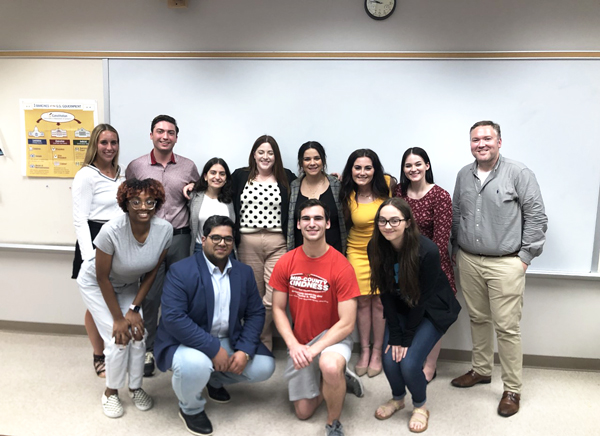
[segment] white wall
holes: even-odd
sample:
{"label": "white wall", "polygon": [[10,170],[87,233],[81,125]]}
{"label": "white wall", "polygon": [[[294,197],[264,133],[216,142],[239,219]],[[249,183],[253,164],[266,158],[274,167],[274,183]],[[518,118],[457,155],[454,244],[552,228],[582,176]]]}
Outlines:
{"label": "white wall", "polygon": [[[3,2],[0,17],[0,50],[107,50],[186,51],[190,50],[245,51],[439,51],[600,50],[600,5],[597,0],[564,1],[558,0],[515,1],[469,0],[400,0],[395,14],[386,22],[375,22],[364,14],[362,0],[191,0],[188,10],[169,10],[165,0],[74,0],[52,1],[33,0],[26,2]],[[600,302],[599,282],[574,279],[551,279],[529,278],[526,290],[523,324],[524,352],[528,354],[589,358],[600,358],[600,322],[596,312]],[[70,277],[71,255],[0,250],[0,320],[81,325],[84,309],[75,283]],[[4,98],[11,88],[5,79],[14,77],[14,67],[27,63],[39,67],[38,73],[50,78],[60,73],[68,61],[51,61],[45,66],[38,61],[11,60],[0,64],[0,138],[0,146],[5,150],[19,134],[13,95],[9,102]],[[102,99],[96,96],[101,83],[99,64],[93,64],[88,89],[73,91],[67,82],[49,80],[44,92],[19,94],[18,98],[62,98],[69,97]],[[444,342],[444,348],[469,350],[471,341],[465,309],[458,323],[451,329]],[[18,214],[24,209],[39,216],[42,229],[53,230],[44,220],[44,211],[29,206],[39,196],[48,195],[41,184],[38,188],[24,194],[15,208]],[[6,225],[7,216],[0,216],[1,226]],[[169,92],[167,82],[162,92]],[[59,189],[69,190],[66,184]]]}

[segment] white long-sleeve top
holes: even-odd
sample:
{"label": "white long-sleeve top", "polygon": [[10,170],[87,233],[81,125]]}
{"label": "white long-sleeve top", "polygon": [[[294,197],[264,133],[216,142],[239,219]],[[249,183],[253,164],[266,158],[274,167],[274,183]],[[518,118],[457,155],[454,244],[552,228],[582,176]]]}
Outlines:
{"label": "white long-sleeve top", "polygon": [[105,222],[124,213],[117,203],[116,196],[118,188],[125,179],[121,172],[121,167],[117,168],[116,178],[112,179],[103,174],[95,166],[85,166],[77,172],[74,178],[72,187],[73,205],[73,217],[76,234],[83,260],[89,260],[95,255],[88,223],[88,220]]}

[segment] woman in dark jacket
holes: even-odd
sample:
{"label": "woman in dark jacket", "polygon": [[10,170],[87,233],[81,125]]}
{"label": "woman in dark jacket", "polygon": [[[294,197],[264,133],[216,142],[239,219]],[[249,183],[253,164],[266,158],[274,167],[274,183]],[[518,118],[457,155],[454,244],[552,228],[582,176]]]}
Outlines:
{"label": "woman in dark jacket", "polygon": [[290,183],[297,178],[293,173],[283,167],[279,146],[272,136],[262,135],[255,141],[249,156],[248,167],[237,169],[232,175],[233,203],[236,216],[235,222],[237,231],[236,236],[240,261],[252,267],[260,294],[266,309],[265,325],[260,340],[272,351],[272,289],[268,284],[274,265],[286,251],[287,224],[288,218]]}
{"label": "woman in dark jacket", "polygon": [[383,202],[376,214],[374,232],[368,247],[368,253],[371,269],[371,292],[379,290],[386,320],[383,366],[392,390],[393,398],[378,408],[374,416],[379,419],[386,419],[405,406],[406,387],[411,391],[414,408],[408,427],[411,432],[422,432],[427,429],[429,412],[425,406],[427,381],[422,370],[426,358],[434,346],[457,318],[460,308],[445,273],[441,269],[439,250],[433,242],[420,234],[408,203],[400,198],[392,198]]}

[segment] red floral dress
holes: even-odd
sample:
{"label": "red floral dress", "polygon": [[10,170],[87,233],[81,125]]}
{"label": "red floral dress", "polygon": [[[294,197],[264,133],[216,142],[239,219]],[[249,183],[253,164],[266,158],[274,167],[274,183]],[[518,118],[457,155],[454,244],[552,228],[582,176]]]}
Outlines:
{"label": "red floral dress", "polygon": [[415,219],[421,233],[425,236],[430,239],[438,246],[440,253],[441,268],[446,275],[455,294],[456,290],[453,267],[450,258],[448,247],[452,222],[452,203],[451,198],[448,192],[436,185],[433,186],[427,194],[420,199],[413,199],[401,193],[400,185],[397,185],[394,195],[407,201],[411,208]]}

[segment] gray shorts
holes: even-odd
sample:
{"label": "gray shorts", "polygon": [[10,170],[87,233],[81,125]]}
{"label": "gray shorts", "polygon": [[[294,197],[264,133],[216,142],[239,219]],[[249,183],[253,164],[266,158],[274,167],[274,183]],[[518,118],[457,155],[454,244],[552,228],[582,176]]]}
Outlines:
{"label": "gray shorts", "polygon": [[[320,355],[313,359],[310,365],[297,371],[288,352],[288,359],[286,367],[284,371],[284,378],[288,380],[289,401],[297,401],[303,399],[309,399],[317,397],[320,393],[321,377],[321,373],[319,367],[319,361]],[[324,349],[321,353],[331,352],[335,352],[343,356],[347,364],[350,360],[353,344],[351,334],[343,340]],[[309,346],[317,342],[328,330],[325,330],[308,343]]]}

